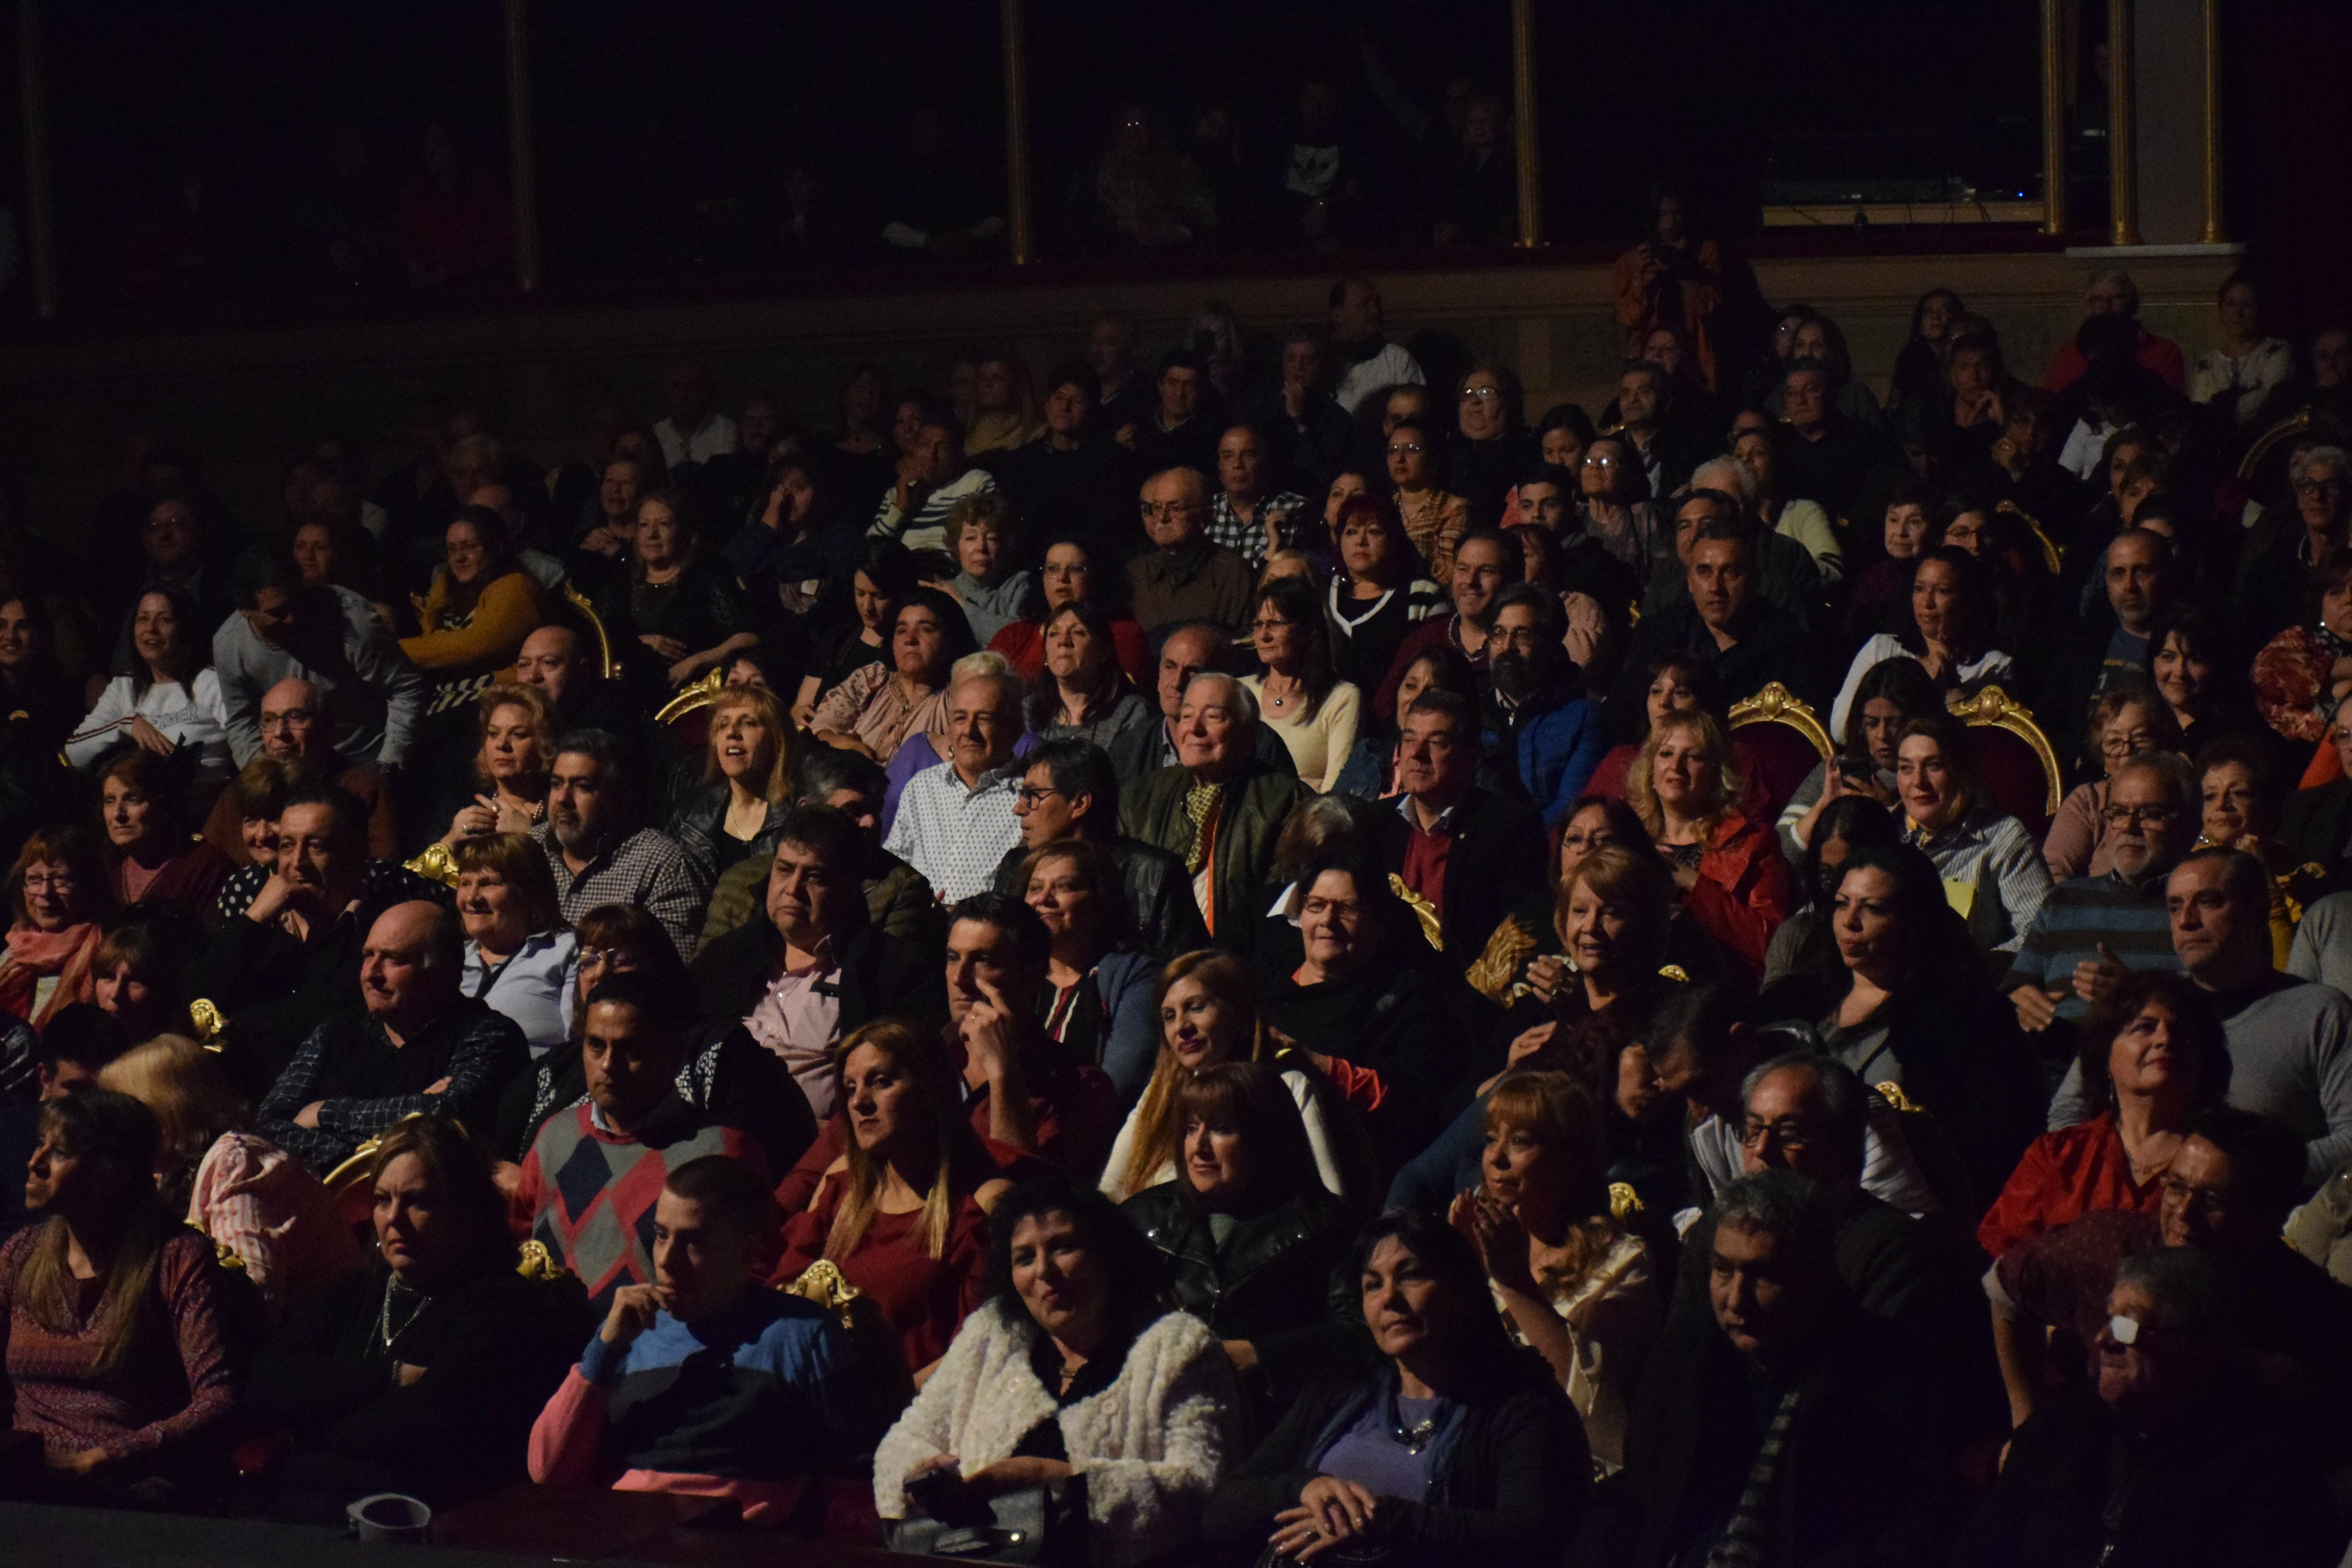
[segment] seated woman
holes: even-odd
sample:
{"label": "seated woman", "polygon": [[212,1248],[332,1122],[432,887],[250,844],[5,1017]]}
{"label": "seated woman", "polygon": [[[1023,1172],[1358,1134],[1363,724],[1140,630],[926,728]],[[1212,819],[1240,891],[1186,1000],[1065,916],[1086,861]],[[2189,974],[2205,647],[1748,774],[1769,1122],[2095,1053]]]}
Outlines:
{"label": "seated woman", "polygon": [[917,572],[911,554],[895,540],[868,538],[860,545],[850,574],[849,623],[831,644],[820,647],[816,659],[793,699],[792,716],[803,728],[810,727],[820,699],[866,665],[882,665],[886,676],[891,668],[892,638],[898,610],[906,595],[917,586]]}
{"label": "seated woman", "polygon": [[1294,888],[1287,913],[1298,926],[1304,955],[1297,967],[1268,987],[1265,1019],[1314,1060],[1335,1059],[1345,1067],[1323,1069],[1334,1077],[1360,1081],[1349,1098],[1366,1108],[1366,1129],[1390,1167],[1419,1150],[1435,1126],[1433,1114],[1436,1098],[1459,1073],[1456,1033],[1438,989],[1416,961],[1428,950],[1417,920],[1392,890],[1386,871],[1360,846],[1341,840],[1311,858]]}
{"label": "seated woman", "polygon": [[132,611],[127,634],[132,657],[130,670],[112,676],[90,711],[64,742],[63,757],[74,769],[89,770],[109,751],[125,742],[167,758],[185,752],[191,764],[185,782],[207,796],[226,784],[233,772],[226,711],[216,672],[210,667],[210,647],[194,600],[176,584],[157,584],[142,591]]}
{"label": "seated woman", "polygon": [[183,1035],[163,1035],[135,1047],[100,1070],[99,1087],[139,1100],[152,1112],[162,1131],[155,1184],[167,1208],[236,1258],[276,1322],[332,1279],[362,1267],[363,1257],[349,1226],[338,1214],[324,1186],[296,1159],[249,1131],[250,1109],[231,1086],[216,1055]]}
{"label": "seated woman", "polygon": [[2292,963],[2303,910],[2328,889],[2320,868],[2299,861],[2278,837],[2282,788],[2272,746],[2262,737],[2241,734],[2223,737],[2199,752],[2194,764],[2200,799],[2200,833],[2194,847],[2239,848],[2255,856],[2273,874],[2270,914],[2275,966],[2305,978],[2317,978]]}
{"label": "seated woman", "polygon": [[[479,745],[464,781],[455,781],[444,799],[449,826],[438,842],[451,849],[475,836],[528,833],[544,816],[549,773],[560,723],[543,690],[534,686],[503,683],[488,687],[476,698],[479,719]],[[444,814],[436,810],[426,821],[439,821]]]}
{"label": "seated woman", "polygon": [[2100,1209],[2153,1213],[2162,1194],[2161,1178],[2197,1112],[2224,1097],[2231,1070],[2228,1045],[2210,996],[2181,973],[2146,970],[2129,973],[2093,1006],[2083,1023],[2079,1079],[2098,1113],[2084,1122],[2043,1133],[2033,1141],[1977,1228],[1978,1244],[1995,1259],[2017,1244]]}
{"label": "seated woman", "polygon": [[436,571],[420,616],[420,633],[400,640],[401,652],[433,681],[425,719],[457,711],[513,665],[523,640],[547,620],[546,608],[541,587],[520,564],[505,519],[489,508],[468,505],[448,524],[445,536],[445,564]]}
{"label": "seated woman", "polygon": [[1622,1464],[1625,1417],[1644,1354],[1663,1322],[1663,1307],[1647,1247],[1613,1217],[1607,1177],[1610,1150],[1601,1107],[1586,1086],[1563,1071],[1523,1071],[1506,1077],[1486,1098],[1482,1184],[1455,1197],[1448,1218],[1477,1248],[1511,1337],[1540,1354],[1576,1405],[1596,1462],[1612,1471]]}
{"label": "seated woman", "polygon": [[992,491],[969,496],[954,504],[947,518],[945,545],[960,567],[954,578],[929,584],[946,593],[961,606],[976,644],[986,647],[1002,630],[1017,621],[1033,587],[1030,573],[1013,568],[1015,540],[1012,505],[1000,494]]}
{"label": "seated woman", "polygon": [[113,894],[119,903],[168,902],[207,922],[212,921],[220,888],[235,868],[229,858],[202,838],[192,837],[181,774],[167,759],[142,748],[121,752],[100,767],[98,782],[100,825],[108,842],[107,855]]}
{"label": "seated woman", "polygon": [[129,1095],[89,1089],[48,1102],[41,1111],[39,1139],[25,1179],[26,1205],[35,1222],[0,1246],[0,1361],[13,1394],[12,1430],[39,1439],[45,1500],[158,1507],[200,1500],[195,1492],[221,1477],[225,1429],[236,1395],[222,1275],[205,1238],[180,1226],[153,1187],[161,1135],[155,1115]]}
{"label": "seated woman", "polygon": [[703,550],[697,516],[682,492],[661,489],[639,500],[632,560],[608,580],[595,607],[622,657],[625,676],[637,691],[650,700],[683,685],[758,641],[751,608],[730,572]]}
{"label": "seated woman", "polygon": [[1359,492],[1343,498],[1329,519],[1339,565],[1328,588],[1326,605],[1332,666],[1339,679],[1367,691],[1383,680],[1406,634],[1418,623],[1445,610],[1444,591],[1428,578],[1393,504],[1383,496]]}
{"label": "seated woman", "polygon": [[1253,639],[1264,672],[1242,679],[1256,699],[1262,721],[1286,743],[1301,783],[1318,794],[1333,789],[1354,745],[1362,708],[1360,688],[1337,677],[1320,595],[1304,582],[1276,578],[1257,590],[1253,613]]}
{"label": "seated woman", "polygon": [[[9,784],[0,795],[0,833],[14,837],[39,826],[57,807],[56,752],[89,699],[61,666],[55,625],[40,594],[0,584],[0,774]],[[7,564],[5,552],[0,552],[0,565]]]}
{"label": "seated woman", "polygon": [[1849,793],[1825,804],[1813,825],[1812,840],[1798,858],[1793,881],[1801,902],[1774,932],[1768,947],[1757,1008],[1759,1021],[1819,1018],[1846,990],[1850,981],[1834,940],[1833,906],[1845,862],[1860,847],[1899,844],[1901,832],[1894,813],[1867,795]]}
{"label": "seated woman", "polygon": [[1210,1543],[1240,1555],[1269,1547],[1287,1561],[1336,1549],[1402,1566],[1552,1561],[1577,1532],[1592,1467],[1575,1408],[1546,1365],[1512,1344],[1494,1307],[1487,1273],[1473,1246],[1440,1218],[1402,1211],[1375,1221],[1357,1245],[1360,1311],[1381,1354],[1370,1373],[1309,1389],[1215,1490],[1204,1523]]}
{"label": "seated woman", "polygon": [[1108,752],[1123,731],[1155,725],[1161,720],[1155,702],[1147,700],[1121,667],[1111,623],[1089,603],[1074,599],[1046,612],[1043,631],[1043,677],[1030,689],[1028,721],[1029,731],[1041,738],[1067,736],[1090,741]]}
{"label": "seated woman", "polygon": [[1808,850],[1822,812],[1836,800],[1858,796],[1892,810],[1897,804],[1895,743],[1903,726],[1914,718],[1945,711],[1945,705],[1922,664],[1913,658],[1888,658],[1871,667],[1854,685],[1838,753],[1816,766],[1794,792],[1777,824],[1784,858],[1793,864]]}
{"label": "seated woman", "polygon": [[1942,703],[1970,694],[1986,685],[2016,683],[2016,668],[2011,655],[1991,645],[1994,604],[1980,565],[1964,551],[1942,545],[1919,554],[1911,564],[1906,612],[1895,611],[1894,627],[1868,636],[1853,658],[1831,712],[1829,731],[1834,740],[1844,740],[1863,679],[1878,665],[1895,658],[1916,661],[1927,674]]}
{"label": "seated woman", "polygon": [[1184,1081],[1209,1067],[1236,1059],[1264,1062],[1276,1071],[1293,1098],[1306,1128],[1318,1178],[1331,1194],[1364,1207],[1371,1202],[1370,1152],[1352,1112],[1310,1055],[1275,1041],[1262,1022],[1247,964],[1233,955],[1205,950],[1182,956],[1166,966],[1159,977],[1155,1005],[1160,1031],[1159,1057],[1146,1089],[1117,1135],[1100,1186],[1116,1202],[1177,1178],[1182,1131],[1176,1104]]}
{"label": "seated woman", "polygon": [[2319,590],[2315,605],[2307,600],[2299,607],[2305,623],[2288,626],[2260,649],[2253,662],[2252,679],[2259,711],[2272,731],[2301,747],[2326,740],[2328,722],[2337,705],[2352,693],[2352,548],[2331,549],[2311,573]]}
{"label": "seated woman", "polygon": [[68,825],[37,830],[26,839],[5,882],[10,924],[0,960],[0,1009],[39,1028],[63,1005],[90,1000],[94,978],[90,966],[102,934],[99,921],[115,908],[114,880],[94,838],[79,826]]}
{"label": "seated woman", "polygon": [[788,721],[772,693],[759,685],[729,685],[709,707],[702,782],[674,806],[667,827],[670,836],[717,874],[747,858],[772,857],[801,746],[800,731]]}
{"label": "seated woman", "polygon": [[1661,520],[1651,498],[1643,467],[1633,456],[1628,440],[1605,436],[1590,441],[1578,465],[1580,493],[1576,504],[1576,530],[1599,542],[1618,560],[1633,569],[1646,582],[1663,558],[1674,549],[1673,528]]}
{"label": "seated woman", "polygon": [[1128,1106],[1143,1093],[1157,1058],[1159,1030],[1154,1003],[1159,968],[1150,954],[1134,949],[1123,880],[1107,851],[1091,841],[1071,838],[1052,842],[1025,856],[1018,876],[1025,901],[1042,918],[1053,938],[1047,994],[1040,998],[1045,1030],[1069,1049],[1075,1059],[1102,1068]]}
{"label": "seated woman", "polygon": [[[1627,799],[1641,747],[1659,721],[1669,713],[1704,712],[1720,717],[1727,711],[1710,672],[1692,656],[1670,652],[1650,666],[1643,710],[1635,742],[1617,745],[1605,753],[1586,785],[1588,793],[1615,799]],[[1745,743],[1734,738],[1730,745],[1739,781],[1741,812],[1754,821],[1769,814],[1769,798],[1762,780],[1762,773]]]}
{"label": "seated woman", "polygon": [[1346,1301],[1332,1297],[1354,1236],[1348,1209],[1320,1183],[1296,1103],[1276,1073],[1256,1061],[1231,1061],[1202,1068],[1184,1082],[1176,1098],[1183,1165],[1178,1178],[1144,1190],[1122,1205],[1124,1215],[1165,1259],[1171,1276],[1173,1303],[1196,1316],[1217,1336],[1260,1415],[1277,1410],[1349,1351],[1353,1340],[1344,1327]]}
{"label": "seated woman", "polygon": [[1907,1102],[1930,1114],[1958,1159],[1968,1192],[1938,1191],[1948,1208],[1963,1215],[1974,1213],[2002,1187],[2041,1125],[2045,1096],[2040,1071],[2011,1005],[1989,980],[1930,861],[1909,845],[1858,848],[1847,858],[1832,911],[1834,937],[1850,978],[1846,993],[1817,1026],[1823,1049],[1870,1086],[1894,1085]]}
{"label": "seated woman", "polygon": [[1897,740],[1898,793],[1906,817],[1906,841],[1922,849],[1946,885],[1979,952],[1988,954],[2014,952],[2053,886],[2045,861],[2021,822],[1996,807],[1975,773],[1964,728],[1948,714],[1916,718],[1906,724]]}
{"label": "seated woman", "polygon": [[[805,1207],[787,1216],[773,1282],[787,1286],[820,1258],[828,1259],[873,1302],[901,1350],[904,1372],[922,1383],[984,1296],[986,1215],[1010,1185],[965,1117],[960,1077],[938,1035],[901,1021],[885,1019],[853,1031],[845,1040],[835,1070],[837,1113],[847,1126],[843,1153],[828,1167]],[[896,1378],[879,1369],[886,1389]]]}
{"label": "seated woman", "polygon": [[1786,494],[1789,481],[1782,427],[1758,415],[1742,415],[1730,452],[1756,479],[1755,510],[1759,521],[1776,532],[1805,545],[1825,586],[1833,589],[1844,574],[1843,546],[1824,509],[1815,500]]}
{"label": "seated woman", "polygon": [[1670,867],[1694,922],[1734,957],[1750,976],[1760,974],[1767,943],[1794,905],[1794,887],[1774,836],[1738,810],[1735,763],[1724,732],[1706,712],[1669,713],[1654,725],[1628,784],[1631,803]]}
{"label": "seated woman", "polygon": [[1118,1566],[1180,1557],[1199,1540],[1201,1509],[1240,1444],[1239,1395],[1229,1363],[1210,1330],[1191,1314],[1161,1304],[1158,1258],[1106,1198],[1085,1188],[1047,1181],[1009,1192],[990,1226],[988,1297],[959,1329],[946,1358],[876,1449],[875,1501],[895,1549],[920,1549],[935,1532],[926,1525],[960,1523],[992,1497],[1019,1489],[1082,1479],[1086,1514],[1068,1560]]}
{"label": "seated woman", "polygon": [[369,1166],[377,1262],[327,1285],[257,1352],[239,1412],[252,1430],[290,1437],[269,1511],[284,1521],[336,1523],[352,1498],[380,1490],[402,1491],[441,1509],[524,1478],[528,1436],[539,1413],[562,1382],[592,1326],[577,1282],[530,1280],[518,1271],[518,1250],[485,1148],[451,1121],[428,1118],[400,1123],[385,1134]]}
{"label": "seated woman", "polygon": [[2042,844],[2043,858],[2053,882],[2083,876],[2102,877],[2114,867],[2104,818],[2113,773],[2131,757],[2150,751],[2178,751],[2182,743],[2169,709],[2153,686],[2135,679],[2109,687],[2092,706],[2087,731],[2102,764],[2102,776],[2077,785],[2063,798]]}
{"label": "seated woman", "polygon": [[1066,605],[1083,602],[1096,606],[1105,614],[1117,664],[1140,689],[1151,684],[1154,661],[1150,644],[1139,626],[1129,617],[1111,613],[1110,601],[1119,585],[1118,573],[1096,566],[1096,545],[1076,536],[1063,536],[1049,542],[1038,572],[1034,605],[1023,618],[1005,625],[987,641],[987,649],[1005,656],[1013,670],[1026,680],[1035,681],[1045,668],[1045,622]]}
{"label": "seated woman", "polygon": [[580,965],[580,940],[562,920],[546,854],[526,836],[509,833],[467,839],[454,851],[457,879],[456,906],[466,936],[461,983],[465,993],[512,1021],[521,1030],[534,1061],[571,1039]]}
{"label": "seated woman", "polygon": [[1915,479],[1898,486],[1888,501],[1882,524],[1883,556],[1853,574],[1845,618],[1850,637],[1854,643],[1888,629],[1887,622],[1901,614],[1916,561],[1941,543],[1937,529],[1940,498],[1935,488]]}
{"label": "seated woman", "polygon": [[973,650],[969,626],[953,601],[931,587],[911,587],[899,601],[887,637],[887,661],[858,665],[818,700],[807,726],[817,741],[857,752],[886,765],[909,740],[925,733],[944,733],[948,674],[951,664]]}
{"label": "seated woman", "polygon": [[190,963],[201,950],[202,938],[194,918],[175,909],[152,906],[123,911],[106,921],[90,965],[93,1003],[121,1025],[125,1038],[135,1045],[165,1034],[185,1034],[192,1030],[187,984]]}

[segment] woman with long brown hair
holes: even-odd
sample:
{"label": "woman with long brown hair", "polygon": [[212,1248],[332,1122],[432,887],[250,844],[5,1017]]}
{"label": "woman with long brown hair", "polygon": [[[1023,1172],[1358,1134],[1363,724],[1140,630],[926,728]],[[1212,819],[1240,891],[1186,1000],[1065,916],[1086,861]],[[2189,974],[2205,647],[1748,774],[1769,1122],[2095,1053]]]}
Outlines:
{"label": "woman with long brown hair", "polygon": [[178,1224],[155,1191],[152,1173],[162,1138],[155,1115],[128,1095],[93,1089],[47,1104],[26,1181],[26,1206],[37,1221],[0,1247],[0,1324],[16,1431],[37,1436],[54,1500],[100,1501],[144,1481],[186,1481],[201,1473],[233,1405],[236,1383],[225,1329],[220,1275],[209,1241]]}
{"label": "woman with long brown hair", "polygon": [[1010,1184],[964,1115],[960,1077],[938,1036],[902,1020],[882,1019],[854,1031],[844,1040],[835,1070],[837,1113],[846,1125],[842,1153],[824,1173],[807,1208],[787,1218],[775,1280],[787,1284],[821,1258],[829,1261],[872,1300],[898,1341],[907,1369],[919,1384],[950,1343],[960,1324],[986,1296],[986,1214]]}
{"label": "woman with long brown hair", "polygon": [[108,859],[113,891],[119,903],[169,902],[209,924],[216,918],[215,901],[223,883],[236,868],[226,855],[201,837],[191,838],[184,784],[178,769],[155,752],[135,748],[120,752],[102,766],[98,779],[100,829],[108,841]]}

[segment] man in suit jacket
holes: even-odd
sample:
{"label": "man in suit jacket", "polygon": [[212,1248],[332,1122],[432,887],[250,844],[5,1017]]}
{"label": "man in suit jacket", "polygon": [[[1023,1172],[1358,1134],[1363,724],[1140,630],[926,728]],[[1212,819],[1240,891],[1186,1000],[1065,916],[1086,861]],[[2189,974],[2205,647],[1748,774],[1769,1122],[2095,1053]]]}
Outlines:
{"label": "man in suit jacket", "polygon": [[1183,861],[1212,938],[1223,945],[1246,947],[1261,910],[1252,906],[1272,876],[1276,846],[1291,812],[1312,794],[1297,778],[1275,773],[1256,759],[1253,750],[1259,725],[1255,701],[1237,679],[1223,674],[1202,673],[1187,687],[1175,727],[1179,763],[1148,777],[1122,804],[1121,826],[1126,835],[1168,850]]}
{"label": "man in suit jacket", "polygon": [[1475,959],[1501,921],[1543,882],[1549,850],[1543,823],[1528,802],[1480,787],[1474,782],[1480,756],[1480,729],[1476,709],[1458,694],[1434,689],[1423,693],[1402,718],[1397,753],[1398,807],[1376,816],[1373,832],[1384,867],[1438,910],[1448,960],[1457,971]]}

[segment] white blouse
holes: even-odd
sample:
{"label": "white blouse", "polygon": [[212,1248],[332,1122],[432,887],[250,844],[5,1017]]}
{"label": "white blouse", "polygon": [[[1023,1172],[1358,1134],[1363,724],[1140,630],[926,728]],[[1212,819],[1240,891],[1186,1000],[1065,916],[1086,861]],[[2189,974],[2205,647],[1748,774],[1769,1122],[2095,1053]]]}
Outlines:
{"label": "white blouse", "polygon": [[200,669],[187,685],[154,681],[134,702],[132,678],[127,675],[111,678],[92,710],[66,740],[63,750],[69,765],[87,770],[126,736],[132,718],[141,716],[178,746],[199,748],[198,778],[205,784],[224,784],[235,772],[228,742],[226,715],[217,675],[212,668]]}

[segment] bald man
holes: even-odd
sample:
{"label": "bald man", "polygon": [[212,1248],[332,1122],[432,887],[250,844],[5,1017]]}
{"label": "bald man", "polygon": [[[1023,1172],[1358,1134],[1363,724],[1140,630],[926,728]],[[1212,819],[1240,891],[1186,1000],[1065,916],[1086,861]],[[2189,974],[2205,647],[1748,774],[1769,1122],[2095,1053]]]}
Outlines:
{"label": "bald man", "polygon": [[257,1131],[299,1156],[316,1173],[323,1175],[394,1122],[413,1113],[445,1114],[472,1127],[487,1127],[507,1083],[528,1065],[528,1050],[519,1026],[460,990],[464,935],[454,910],[420,899],[386,907],[369,927],[362,952],[359,979],[360,1013],[343,1013],[313,1028],[258,1108]]}
{"label": "bald man", "polygon": [[[264,691],[257,711],[263,754],[305,764],[320,782],[330,783],[352,795],[364,808],[367,854],[374,859],[391,859],[398,853],[398,826],[381,771],[372,763],[344,763],[332,748],[332,724],[323,695],[311,681],[290,676]],[[243,833],[243,817],[235,788],[220,795],[203,828],[203,837],[241,867],[253,863]]]}

